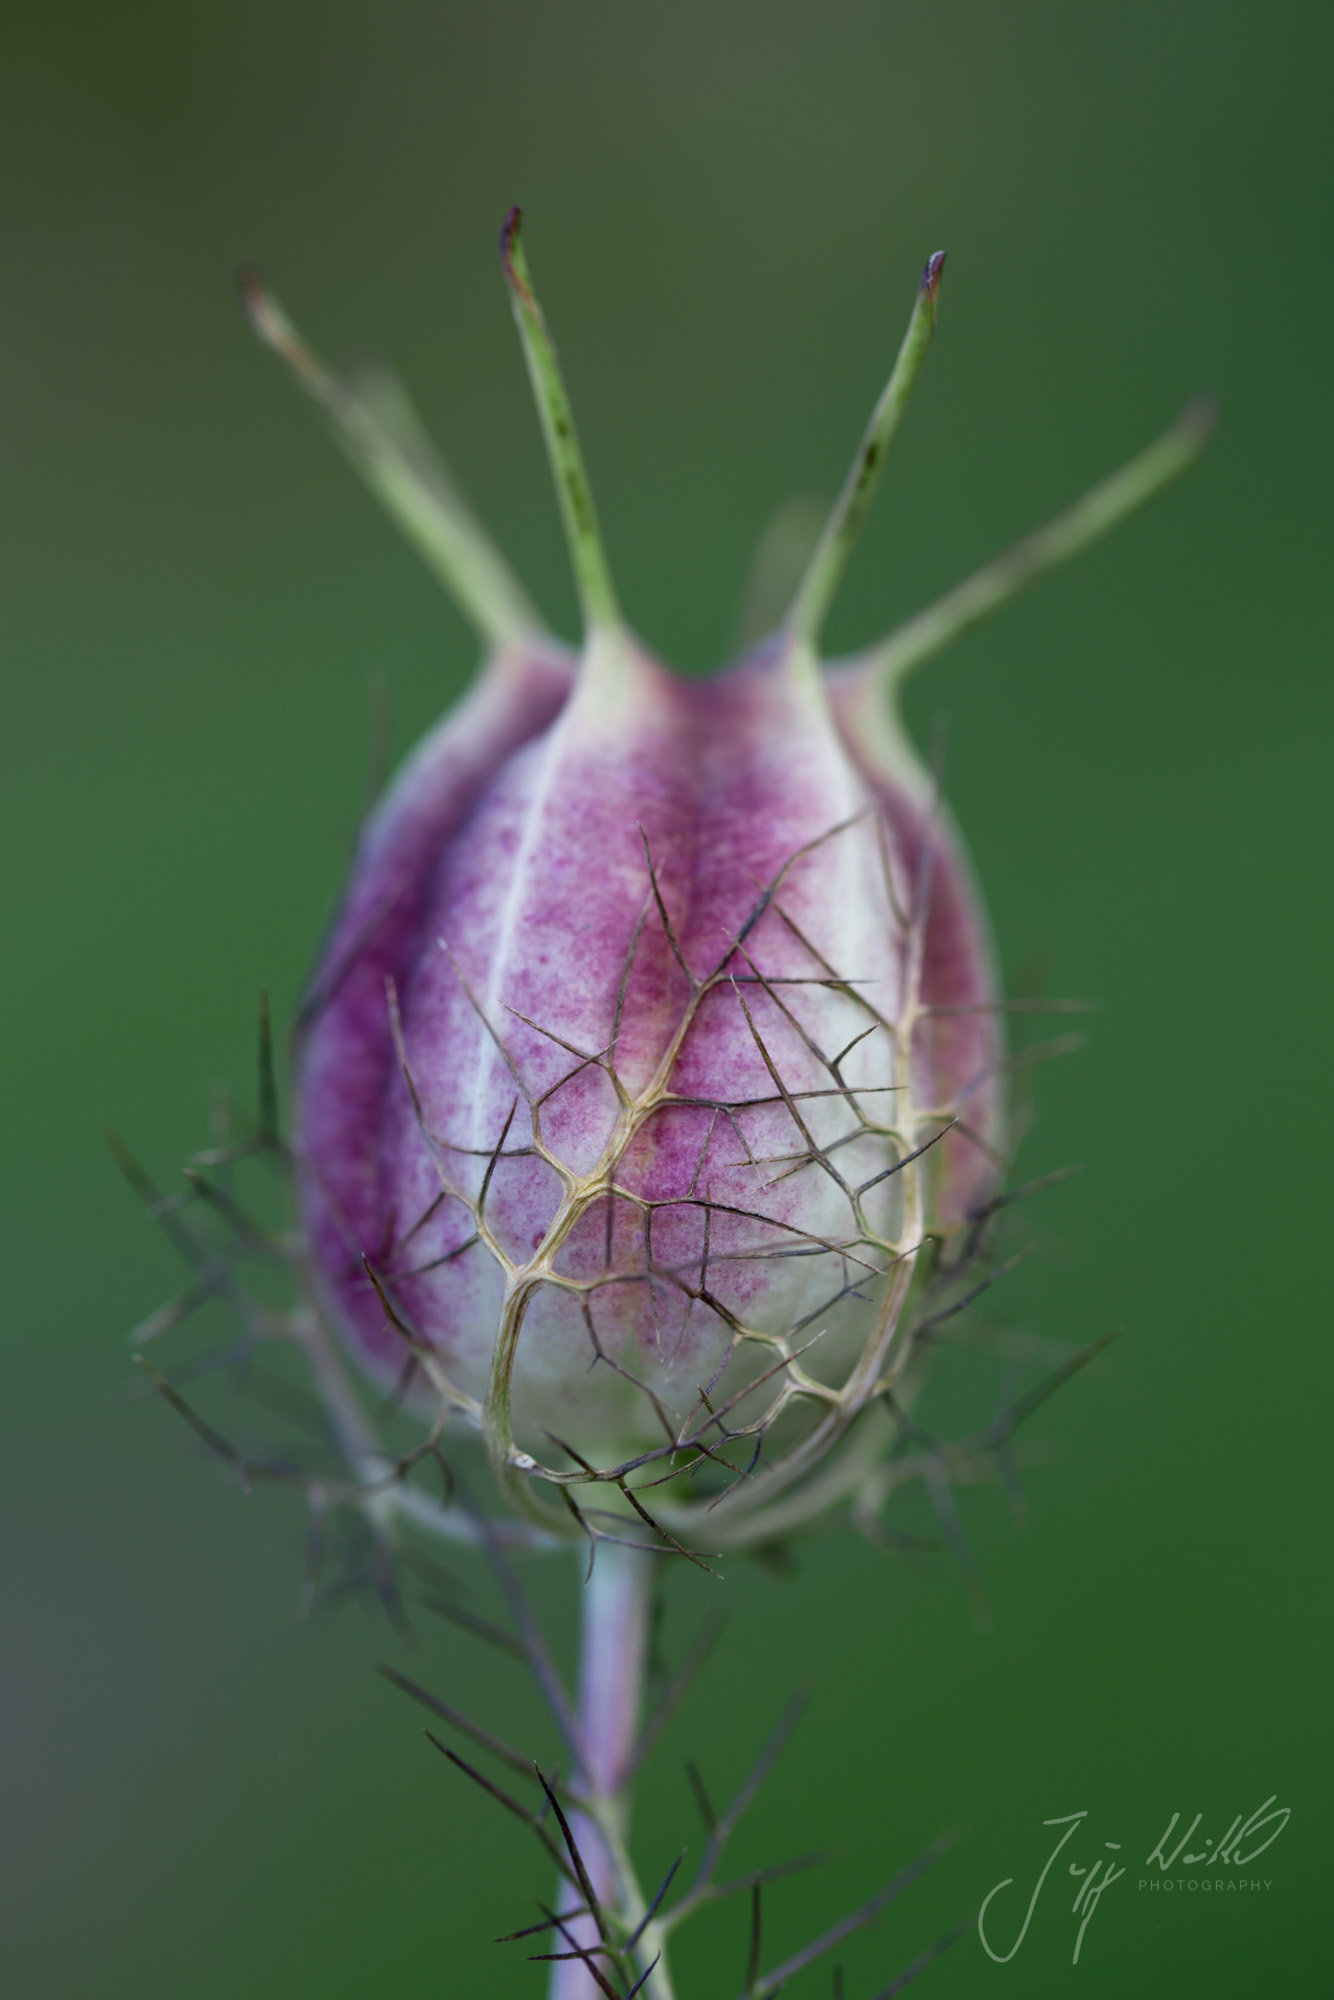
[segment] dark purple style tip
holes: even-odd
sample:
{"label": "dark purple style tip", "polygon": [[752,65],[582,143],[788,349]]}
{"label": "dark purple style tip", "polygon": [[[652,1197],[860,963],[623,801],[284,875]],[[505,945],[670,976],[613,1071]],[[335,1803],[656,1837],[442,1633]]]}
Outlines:
{"label": "dark purple style tip", "polygon": [[929,297],[933,310],[934,308],[947,253],[942,250],[933,254],[928,258],[921,277],[919,289]]}
{"label": "dark purple style tip", "polygon": [[520,232],[522,221],[522,208],[516,204],[510,208],[504,220],[500,234],[498,247],[501,260],[507,276],[512,278],[516,275],[513,268],[514,247]]}

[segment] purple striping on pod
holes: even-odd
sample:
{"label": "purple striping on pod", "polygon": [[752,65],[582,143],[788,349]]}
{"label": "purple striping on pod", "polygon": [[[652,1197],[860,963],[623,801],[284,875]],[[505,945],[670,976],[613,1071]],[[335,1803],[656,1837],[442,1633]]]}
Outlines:
{"label": "purple striping on pod", "polygon": [[502,258],[550,450],[586,624],[580,655],[551,640],[434,460],[394,392],[344,384],[323,372],[255,281],[246,283],[252,319],[327,408],[346,447],[480,625],[490,654],[476,687],[413,753],[367,825],[306,1008],[298,1071],[297,1137],[305,1226],[319,1298],[363,1367],[478,1426],[498,1467],[531,1471],[556,1441],[575,1464],[685,1436],[704,1410],[793,1412],[797,1471],[808,1470],[794,1408],[831,1441],[883,1383],[907,1286],[927,1244],[962,1228],[987,1202],[1004,1149],[999,1000],[985,918],[959,838],[891,710],[907,669],[1184,467],[1205,434],[1197,411],[1090,498],[1016,550],[860,658],[821,668],[817,639],[933,331],[943,258],[929,260],[900,353],[848,479],[777,633],[713,681],[681,680],[652,658],[621,621],[557,364],[521,255],[515,211],[502,238]]}

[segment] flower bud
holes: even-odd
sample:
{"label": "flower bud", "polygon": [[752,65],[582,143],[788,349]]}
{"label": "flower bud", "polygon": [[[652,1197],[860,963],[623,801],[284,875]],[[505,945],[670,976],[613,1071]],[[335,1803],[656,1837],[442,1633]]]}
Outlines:
{"label": "flower bud", "polygon": [[405,406],[328,377],[253,280],[246,293],[255,323],[325,405],[353,457],[473,614],[489,645],[480,681],[411,756],[367,825],[307,1003],[298,1067],[297,1146],[309,1256],[318,1298],[365,1371],[480,1431],[509,1496],[532,1511],[532,1487],[661,1458],[663,1475],[710,1458],[734,1472],[765,1461],[756,1481],[768,1499],[805,1479],[893,1375],[906,1298],[926,1250],[986,1203],[1002,1142],[997,992],[985,922],[959,840],[891,710],[905,655],[892,641],[828,670],[818,664],[818,635],[931,335],[943,257],[930,260],[892,376],[785,621],[741,663],[708,682],[675,677],[625,627],[611,582],[562,381],[519,246],[517,211],[502,236],[503,262],[556,476],[586,627],[578,656],[549,637],[416,434]]}

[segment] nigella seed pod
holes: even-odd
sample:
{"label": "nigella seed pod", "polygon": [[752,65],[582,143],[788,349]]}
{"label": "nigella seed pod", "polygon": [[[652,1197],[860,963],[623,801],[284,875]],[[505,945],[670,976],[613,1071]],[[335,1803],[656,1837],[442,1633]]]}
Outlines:
{"label": "nigella seed pod", "polygon": [[[984,1210],[1004,1153],[1000,1007],[986,923],[959,838],[891,709],[904,673],[966,624],[1126,512],[1190,460],[1206,429],[1198,411],[1061,519],[863,656],[823,669],[818,637],[932,335],[944,257],[928,261],[894,370],[780,629],[725,674],[704,683],[676,678],[626,627],[616,598],[558,365],[522,255],[516,210],[502,235],[502,261],[551,457],[586,628],[578,655],[551,638],[448,482],[395,391],[340,382],[320,368],[253,277],[245,282],[252,321],[327,409],[345,446],[480,627],[488,657],[471,694],[413,753],[370,819],[306,1004],[298,1055],[296,1137],[305,1233],[316,1297],[365,1371],[451,1422],[479,1430],[509,1500],[550,1525],[574,1526],[539,1490],[658,1461],[663,1480],[705,1460],[739,1478],[711,1519],[719,1541],[762,1537],[828,1500],[813,1474],[858,1416],[903,1377],[913,1357],[906,1303],[930,1250]],[[656,1518],[684,1524],[692,1508],[665,1486]]]}

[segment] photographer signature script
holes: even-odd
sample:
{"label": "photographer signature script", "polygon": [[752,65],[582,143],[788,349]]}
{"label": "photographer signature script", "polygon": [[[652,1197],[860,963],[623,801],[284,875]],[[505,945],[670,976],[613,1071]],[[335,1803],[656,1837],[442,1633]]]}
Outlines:
{"label": "photographer signature script", "polygon": [[[1166,1830],[1143,1864],[1166,1874],[1177,1865],[1192,1869],[1201,1863],[1230,1868],[1245,1867],[1276,1840],[1286,1826],[1292,1809],[1277,1806],[1274,1794],[1243,1822],[1239,1814],[1220,1841],[1205,1839],[1197,1852],[1185,1852],[1200,1825],[1203,1814],[1197,1813],[1187,1832],[1168,1850],[1182,1815],[1174,1811]],[[996,1964],[1005,1964],[1016,1955],[1026,1936],[1043,1888],[1057,1857],[1089,1816],[1087,1810],[1045,1820],[1044,1826],[1064,1828],[1047,1859],[1031,1893],[1018,1937],[1006,1953],[997,1951],[987,1937],[986,1920],[989,1907],[1000,1892],[1012,1884],[1014,1877],[1005,1878],[989,1891],[978,1913],[978,1933],[983,1947]],[[1078,1963],[1084,1934],[1105,1890],[1127,1873],[1116,1861],[1123,1844],[1109,1840],[1102,1844],[1108,1852],[1089,1864],[1068,1863],[1068,1875],[1080,1879],[1071,1912],[1080,1919],[1071,1962]]]}

